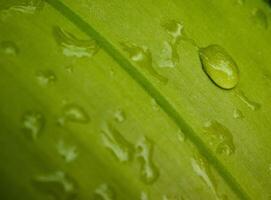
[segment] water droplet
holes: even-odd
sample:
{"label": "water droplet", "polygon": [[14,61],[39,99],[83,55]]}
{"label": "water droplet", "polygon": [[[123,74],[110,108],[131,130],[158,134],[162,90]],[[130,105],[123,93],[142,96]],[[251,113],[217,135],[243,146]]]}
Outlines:
{"label": "water droplet", "polygon": [[37,11],[41,10],[44,6],[44,1],[42,0],[28,0],[22,1],[16,0],[14,1],[7,1],[0,5],[0,10],[7,10],[14,11],[26,14],[33,14]]}
{"label": "water droplet", "polygon": [[177,64],[179,60],[179,56],[177,50],[177,46],[172,44],[168,42],[164,42],[164,46],[160,55],[159,67],[164,68],[172,68],[176,67],[176,63]]}
{"label": "water droplet", "polygon": [[1,52],[7,55],[15,55],[19,54],[19,49],[18,47],[14,42],[10,41],[2,41],[0,44],[0,46]]}
{"label": "water droplet", "polygon": [[218,86],[224,89],[230,89],[234,88],[237,84],[239,80],[239,75],[238,68],[234,60],[233,59],[221,46],[217,45],[211,45],[207,47],[199,49],[199,54],[203,69],[210,79]]}
{"label": "water droplet", "polygon": [[252,13],[252,18],[255,23],[260,27],[266,29],[268,29],[269,23],[268,25],[268,20],[267,16],[263,10],[258,8],[257,8],[253,10]]}
{"label": "water droplet", "polygon": [[106,184],[103,184],[101,185],[95,190],[94,195],[94,199],[97,200],[112,200],[116,199],[116,194],[113,188],[110,186]]}
{"label": "water droplet", "polygon": [[171,20],[169,21],[162,25],[162,26],[168,33],[171,37],[171,43],[174,44],[175,44],[180,40],[184,33],[183,32],[184,28],[183,24],[175,20]]}
{"label": "water droplet", "polygon": [[35,139],[39,138],[38,137],[45,125],[45,118],[43,114],[39,112],[31,111],[29,111],[25,113],[22,118],[22,128],[23,130],[27,135],[28,136],[35,140]]}
{"label": "water droplet", "polygon": [[258,110],[259,108],[260,110],[261,105],[258,103],[252,101],[246,96],[245,96],[244,92],[243,92],[239,90],[239,91],[236,92],[236,94],[242,102],[246,104],[248,108],[249,108],[254,111]]}
{"label": "water droplet", "polygon": [[65,70],[69,73],[73,73],[74,69],[74,66],[73,65],[69,65],[65,67]]}
{"label": "water droplet", "polygon": [[74,104],[69,104],[65,105],[62,111],[62,115],[58,120],[59,125],[64,125],[67,121],[79,123],[87,123],[91,120],[90,119],[88,115],[82,107],[78,105]]}
{"label": "water droplet", "polygon": [[156,71],[153,66],[153,62],[152,55],[150,51],[147,47],[143,46],[144,47],[136,46],[135,44],[125,43],[121,43],[122,46],[124,51],[127,52],[131,60],[139,64],[139,66],[145,69],[154,77],[163,83],[167,83],[168,79],[163,76],[156,72]]}
{"label": "water droplet", "polygon": [[118,122],[123,122],[126,118],[124,111],[123,111],[120,109],[118,109],[114,114],[114,119]]}
{"label": "water droplet", "polygon": [[75,57],[79,58],[86,57],[91,57],[95,55],[98,51],[99,47],[96,41],[92,39],[87,40],[83,40],[79,39],[72,34],[57,26],[53,26],[53,34],[57,43],[61,46],[63,54],[68,57]]}
{"label": "water droplet", "polygon": [[159,105],[158,105],[156,100],[152,98],[151,101],[151,105],[154,111],[159,111],[160,109]]}
{"label": "water droplet", "polygon": [[34,178],[33,183],[36,188],[40,191],[44,193],[49,195],[56,200],[71,200],[76,199],[77,195],[78,195],[78,191],[76,182],[71,178],[66,175],[63,171],[58,171],[56,172],[51,174],[45,175],[40,175]]}
{"label": "water droplet", "polygon": [[69,163],[75,160],[78,156],[77,148],[74,146],[67,146],[62,140],[58,142],[57,146],[57,150],[59,154],[65,161],[65,162]]}
{"label": "water droplet", "polygon": [[145,192],[141,192],[140,199],[141,200],[149,200],[149,195]]}
{"label": "water droplet", "polygon": [[234,109],[233,116],[235,119],[243,119],[244,117],[242,113],[239,109]]}
{"label": "water droplet", "polygon": [[126,162],[131,160],[133,156],[134,152],[133,146],[124,138],[118,130],[114,128],[112,124],[106,124],[102,129],[102,141],[106,148],[108,148],[113,154],[120,162]]}
{"label": "water droplet", "polygon": [[184,133],[180,130],[178,130],[177,133],[178,139],[180,142],[184,142],[185,141],[185,137]]}
{"label": "water droplet", "polygon": [[158,178],[159,177],[159,173],[158,169],[152,160],[153,154],[153,145],[152,141],[151,141],[145,137],[144,137],[137,143],[136,147],[137,151],[137,157],[138,157],[141,164],[140,172],[141,176],[141,179],[147,184],[151,184],[155,182]]}
{"label": "water droplet", "polygon": [[224,126],[218,122],[216,121],[207,121],[204,126],[204,130],[205,134],[209,137],[210,144],[214,146],[216,146],[216,152],[220,154],[230,155],[235,152],[235,147],[233,141],[233,137],[230,131]]}
{"label": "water droplet", "polygon": [[53,71],[49,70],[42,70],[44,71],[39,71],[36,73],[36,77],[40,85],[45,86],[47,86],[55,83],[57,79],[56,76]]}
{"label": "water droplet", "polygon": [[216,197],[218,197],[217,192],[217,184],[214,176],[212,172],[210,167],[209,166],[208,161],[202,156],[198,153],[197,152],[191,160],[191,164],[193,169],[197,176],[198,176],[203,180],[205,184],[209,187]]}

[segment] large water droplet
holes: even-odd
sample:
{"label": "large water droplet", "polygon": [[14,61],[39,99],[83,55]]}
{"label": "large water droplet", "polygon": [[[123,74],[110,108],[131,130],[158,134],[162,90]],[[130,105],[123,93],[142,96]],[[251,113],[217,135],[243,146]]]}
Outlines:
{"label": "large water droplet", "polygon": [[57,146],[57,150],[60,156],[68,163],[69,163],[75,160],[78,156],[77,148],[74,146],[69,146],[64,143],[64,140],[63,142],[62,140],[58,142]]}
{"label": "large water droplet", "polygon": [[97,200],[112,200],[116,199],[116,194],[113,188],[110,186],[106,184],[103,184],[101,185],[95,190],[94,195],[94,199]]}
{"label": "large water droplet", "polygon": [[260,109],[261,105],[260,104],[250,100],[244,93],[243,91],[239,90],[235,92],[237,93],[236,94],[243,103],[245,103],[246,106],[252,110],[255,111],[259,109]]}
{"label": "large water droplet", "polygon": [[53,34],[57,43],[61,46],[63,54],[66,56],[71,57],[75,57],[79,58],[86,57],[91,57],[95,55],[98,51],[99,47],[96,41],[92,39],[93,40],[83,40],[79,39],[72,34],[57,26],[53,26]]}
{"label": "large water droplet", "polygon": [[138,63],[138,65],[145,69],[154,77],[163,83],[167,83],[168,79],[163,76],[156,72],[156,71],[153,66],[153,62],[152,55],[149,49],[146,47],[145,46],[141,47],[134,44],[126,43],[121,43],[122,46],[124,51],[127,52],[131,60],[137,63]]}
{"label": "large water droplet", "polygon": [[210,79],[218,86],[225,89],[230,89],[234,88],[237,84],[239,80],[239,73],[238,68],[234,60],[233,59],[221,46],[217,45],[211,45],[207,47],[199,49],[199,54],[203,69]]}
{"label": "large water droplet", "polygon": [[12,0],[10,1],[6,1],[1,4],[0,5],[0,10],[9,10],[18,12],[26,14],[33,14],[37,11],[41,10],[42,9],[44,5],[44,1],[42,0]]}
{"label": "large water droplet", "polygon": [[86,112],[81,106],[74,104],[68,104],[64,106],[62,113],[62,115],[58,120],[59,125],[64,125],[66,121],[74,122],[79,123],[88,123],[90,120],[90,118]]}
{"label": "large water droplet", "polygon": [[141,178],[146,184],[151,184],[157,180],[159,176],[159,172],[157,167],[156,166],[153,162],[153,145],[152,141],[151,141],[145,137],[144,137],[137,143],[136,147],[137,151],[137,157],[138,157],[141,164],[140,172]]}
{"label": "large water droplet", "polygon": [[19,54],[19,50],[18,46],[13,42],[11,41],[2,41],[0,44],[0,51],[5,54],[10,55],[15,55]]}
{"label": "large water droplet", "polygon": [[35,140],[35,139],[39,138],[38,137],[45,125],[45,119],[44,115],[40,112],[33,111],[29,111],[25,113],[22,118],[22,127],[23,131],[27,134],[28,137],[30,137]]}
{"label": "large water droplet", "polygon": [[45,175],[40,175],[34,178],[33,183],[36,188],[40,191],[48,195],[49,195],[56,200],[75,200],[78,194],[78,187],[76,182],[62,171],[58,171],[56,172],[51,174]]}
{"label": "large water droplet", "polygon": [[129,143],[113,125],[108,123],[102,128],[102,141],[106,148],[108,148],[113,154],[120,162],[126,162],[132,159],[134,152],[133,146]]}
{"label": "large water droplet", "polygon": [[36,77],[40,85],[45,86],[47,86],[55,83],[57,79],[55,73],[53,71],[49,70],[42,70],[44,71],[39,71],[36,73]]}
{"label": "large water droplet", "polygon": [[235,147],[233,141],[233,137],[230,131],[224,126],[218,122],[216,121],[207,121],[204,126],[204,130],[205,134],[209,137],[210,144],[216,147],[216,152],[220,154],[223,154],[230,155],[235,152]]}
{"label": "large water droplet", "polygon": [[126,118],[126,116],[123,110],[119,109],[115,111],[114,115],[114,119],[118,122],[123,122]]}
{"label": "large water droplet", "polygon": [[194,157],[191,160],[191,164],[193,169],[197,176],[198,176],[203,180],[205,184],[209,187],[216,197],[218,197],[217,190],[217,184],[214,176],[210,168],[207,160],[202,156],[198,153],[195,153]]}
{"label": "large water droplet", "polygon": [[260,27],[266,29],[268,28],[269,24],[268,25],[268,20],[267,16],[263,10],[258,8],[257,8],[253,10],[252,13],[252,18],[255,23]]}

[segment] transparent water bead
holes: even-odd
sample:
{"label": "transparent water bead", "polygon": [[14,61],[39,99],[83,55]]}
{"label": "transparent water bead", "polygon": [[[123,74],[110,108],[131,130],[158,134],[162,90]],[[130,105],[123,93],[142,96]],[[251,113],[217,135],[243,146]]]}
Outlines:
{"label": "transparent water bead", "polygon": [[45,125],[45,119],[44,115],[40,112],[32,111],[27,111],[27,112],[23,114],[22,119],[22,128],[24,132],[25,132],[27,136],[35,140],[36,139],[37,139],[39,135],[42,131]]}

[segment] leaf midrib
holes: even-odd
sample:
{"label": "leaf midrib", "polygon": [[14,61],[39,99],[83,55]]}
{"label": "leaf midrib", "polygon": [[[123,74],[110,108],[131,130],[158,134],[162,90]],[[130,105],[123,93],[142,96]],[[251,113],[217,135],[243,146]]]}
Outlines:
{"label": "leaf midrib", "polygon": [[211,163],[225,181],[229,186],[236,194],[240,199],[248,200],[251,199],[247,193],[235,179],[232,175],[216,157],[212,152],[197,135],[192,128],[174,108],[164,96],[154,87],[152,83],[148,81],[146,77],[136,69],[130,61],[124,56],[105,38],[90,25],[63,3],[58,0],[44,0],[49,4],[76,26],[90,37],[95,39],[101,48],[103,48],[119,65],[119,66],[129,74],[133,80],[137,82],[157,103],[163,110],[176,124],[182,131],[191,142],[196,146],[198,150],[206,159],[210,163]]}

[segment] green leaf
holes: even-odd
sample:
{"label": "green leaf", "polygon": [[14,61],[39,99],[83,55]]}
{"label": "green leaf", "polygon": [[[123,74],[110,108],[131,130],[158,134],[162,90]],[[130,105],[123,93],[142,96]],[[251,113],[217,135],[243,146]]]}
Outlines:
{"label": "green leaf", "polygon": [[[135,1],[79,0],[1,0],[0,5],[0,134],[0,191],[2,199],[61,199],[65,200],[78,199],[126,200],[217,199],[270,199],[271,195],[271,135],[270,117],[271,79],[271,52],[270,7],[266,2],[258,0],[223,0],[219,1],[183,0],[139,0]],[[238,72],[238,80],[228,88],[215,82],[222,77],[219,70],[226,74],[231,72],[231,68],[222,68],[232,65]],[[201,49],[215,45],[224,51],[208,53],[203,62],[199,53]],[[210,70],[216,70],[215,76],[203,69],[206,65]]]}

